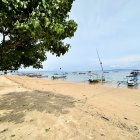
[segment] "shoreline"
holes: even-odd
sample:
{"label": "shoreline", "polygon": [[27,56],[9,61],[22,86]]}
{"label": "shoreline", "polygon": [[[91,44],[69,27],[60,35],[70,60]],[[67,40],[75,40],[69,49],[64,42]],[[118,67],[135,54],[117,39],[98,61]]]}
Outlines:
{"label": "shoreline", "polygon": [[[131,89],[133,91],[138,91],[140,92],[139,88],[135,88],[121,87],[106,85],[101,83],[95,84],[86,83],[85,81],[85,83],[81,82],[66,81],[64,80],[54,80],[43,78],[32,77],[24,76],[13,75],[9,75],[5,76],[5,77],[13,82],[16,82],[14,83],[19,84],[25,88],[33,90],[33,89],[42,90],[45,88],[39,88],[39,89],[33,85],[31,85],[31,86],[23,82],[25,81],[27,82],[28,80],[32,82],[39,82],[43,83],[42,82],[46,83],[45,85],[51,86],[56,85],[62,85],[63,87],[63,83],[65,85],[73,86],[78,85],[76,86],[81,86],[90,87],[92,90],[92,88],[95,89],[109,89],[107,90],[111,89],[109,90],[113,89],[112,90],[114,89],[119,90],[130,91],[131,93]],[[52,88],[49,89],[52,90]]]}
{"label": "shoreline", "polygon": [[55,140],[59,139],[74,140],[107,139],[118,139],[140,140],[140,91],[137,89],[132,90],[123,88],[113,88],[100,86],[96,86],[90,85],[83,83],[76,83],[61,81],[55,81],[37,78],[32,78],[24,76],[14,76],[8,75],[6,76],[0,76],[1,79],[0,84],[0,136],[1,139],[8,139],[11,135],[15,135],[14,139],[27,139],[36,140],[40,139],[42,140],[46,139]]}
{"label": "shoreline", "polygon": [[[88,72],[85,72],[85,74],[79,74],[79,72],[75,73],[77,74],[70,72],[60,72],[56,71],[58,72],[32,72],[28,73],[30,72],[25,73],[23,72],[24,73],[20,72],[16,74],[19,75],[28,76],[29,74],[29,77],[33,75],[35,78],[35,76],[39,78],[45,79],[49,79],[52,80],[52,76],[56,74],[61,75],[62,73],[62,75],[66,73],[66,79],[64,79],[64,81],[68,82],[81,83],[88,83],[88,79],[91,78],[88,74]],[[106,81],[104,84],[104,86],[110,87],[129,88],[127,85],[127,81],[126,76],[130,74],[131,71],[129,70],[125,70],[123,71],[118,71],[117,73],[113,71],[108,72],[110,73],[105,73]],[[138,85],[134,87],[131,87],[135,89],[140,89],[140,82],[138,79]],[[101,73],[99,72],[96,73],[99,75],[100,78]],[[63,79],[58,79],[62,81],[63,81]]]}
{"label": "shoreline", "polygon": [[36,80],[38,79],[47,81],[59,83],[59,82],[63,83],[67,84],[65,83],[70,84],[76,84],[87,85],[95,87],[106,88],[110,88],[115,89],[113,88],[117,89],[121,89],[136,90],[140,90],[140,87],[129,87],[125,85],[126,86],[120,86],[113,84],[115,85],[111,84],[113,85],[105,83],[98,83],[92,84],[91,82],[91,85],[88,81],[86,82],[75,81],[61,80],[62,79],[58,80],[54,80],[46,78],[34,77],[23,76],[15,75],[8,75],[6,76],[8,79],[8,76],[11,76],[9,77],[14,76],[25,77],[31,79],[29,78],[33,79],[32,78]]}

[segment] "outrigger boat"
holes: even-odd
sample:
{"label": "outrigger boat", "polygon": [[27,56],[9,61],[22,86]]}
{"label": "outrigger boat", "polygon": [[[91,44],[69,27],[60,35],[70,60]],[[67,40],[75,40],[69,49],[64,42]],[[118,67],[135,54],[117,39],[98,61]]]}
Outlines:
{"label": "outrigger boat", "polygon": [[[97,54],[100,64],[102,72],[102,74],[101,78],[98,78],[98,75],[96,73],[97,78],[94,78],[93,77],[88,80],[90,83],[94,83],[105,82],[105,77],[102,63],[97,49],[96,50]],[[95,77],[95,75],[93,76]]]}
{"label": "outrigger boat", "polygon": [[65,79],[67,77],[64,75],[60,76],[62,75],[55,75],[51,77],[53,80],[58,79]]}
{"label": "outrigger boat", "polygon": [[[53,73],[55,74],[51,77],[53,81],[54,80],[61,79],[66,79],[67,76],[65,75],[69,73],[64,72],[66,73],[61,73],[63,72],[59,73]],[[61,71],[61,66],[60,69]]]}
{"label": "outrigger boat", "polygon": [[83,75],[87,73],[85,72],[79,72],[79,75],[82,75],[83,73]]}
{"label": "outrigger boat", "polygon": [[102,81],[99,79],[89,79],[88,81],[91,83],[98,83]]}
{"label": "outrigger boat", "polygon": [[128,75],[130,76],[127,76],[127,85],[130,86],[136,86],[137,84],[138,79],[137,76],[132,75]]}
{"label": "outrigger boat", "polygon": [[98,78],[98,74],[94,73],[90,73],[89,75],[90,77],[88,81],[90,82],[88,83],[97,83],[101,82],[101,79]]}
{"label": "outrigger boat", "polygon": [[129,74],[136,76],[140,75],[140,70],[134,70]]}
{"label": "outrigger boat", "polygon": [[131,71],[129,76],[127,76],[127,85],[130,86],[136,86],[138,84],[137,80],[138,82],[138,77],[140,74],[140,70],[134,70],[132,71]]}
{"label": "outrigger boat", "polygon": [[31,73],[27,74],[24,74],[29,77],[34,77],[41,78],[42,75],[40,74],[36,74]]}

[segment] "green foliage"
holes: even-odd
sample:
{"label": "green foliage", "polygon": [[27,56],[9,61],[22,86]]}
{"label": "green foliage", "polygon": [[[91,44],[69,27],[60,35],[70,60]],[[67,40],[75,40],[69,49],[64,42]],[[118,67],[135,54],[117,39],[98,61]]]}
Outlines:
{"label": "green foliage", "polygon": [[0,32],[4,38],[0,44],[0,69],[6,70],[11,69],[18,69],[21,67],[27,67],[32,66],[35,68],[42,68],[42,62],[46,60],[47,58],[45,54],[48,51],[57,56],[64,55],[68,50],[70,46],[69,44],[64,44],[63,41],[66,38],[71,38],[74,34],[77,28],[77,24],[73,20],[69,20],[68,14],[70,11],[74,0],[0,0]]}

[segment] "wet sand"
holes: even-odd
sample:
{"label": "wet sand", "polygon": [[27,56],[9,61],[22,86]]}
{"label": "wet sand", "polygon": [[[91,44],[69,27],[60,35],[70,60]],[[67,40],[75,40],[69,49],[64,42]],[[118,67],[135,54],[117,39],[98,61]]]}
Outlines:
{"label": "wet sand", "polygon": [[9,140],[13,139],[18,140],[62,140],[95,140],[93,139],[102,140],[140,140],[140,90],[132,89],[125,89],[104,87],[100,85],[92,85],[66,82],[62,81],[55,81],[35,78],[31,78],[24,76],[0,76],[0,140]]}

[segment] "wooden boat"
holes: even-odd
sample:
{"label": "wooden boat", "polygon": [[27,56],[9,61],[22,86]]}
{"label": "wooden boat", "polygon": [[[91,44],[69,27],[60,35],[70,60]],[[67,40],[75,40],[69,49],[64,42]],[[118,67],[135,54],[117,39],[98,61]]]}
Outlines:
{"label": "wooden boat", "polygon": [[99,80],[98,75],[97,76],[96,74],[97,78],[92,78],[91,80],[91,77],[88,81],[91,83],[105,82],[105,77],[102,63],[97,49],[96,50],[97,54],[101,68],[102,72],[101,78]]}
{"label": "wooden boat", "polygon": [[58,79],[65,79],[67,77],[64,75],[55,75],[51,77],[53,80]]}
{"label": "wooden boat", "polygon": [[134,76],[136,76],[140,75],[140,70],[133,70],[133,72],[132,70],[130,74]]}
{"label": "wooden boat", "polygon": [[88,83],[94,83],[105,82],[105,78],[104,77],[100,78],[98,77],[100,76],[96,73],[93,73],[89,74],[90,77],[88,81],[90,82]]}
{"label": "wooden boat", "polygon": [[40,74],[24,74],[29,77],[34,77],[41,78],[42,75]]}
{"label": "wooden boat", "polygon": [[79,72],[79,75],[83,75],[87,73],[84,72]]}
{"label": "wooden boat", "polygon": [[89,83],[98,83],[102,81],[99,79],[89,79],[89,81],[88,79]]}
{"label": "wooden boat", "polygon": [[104,73],[109,73],[109,71],[104,71]]}

